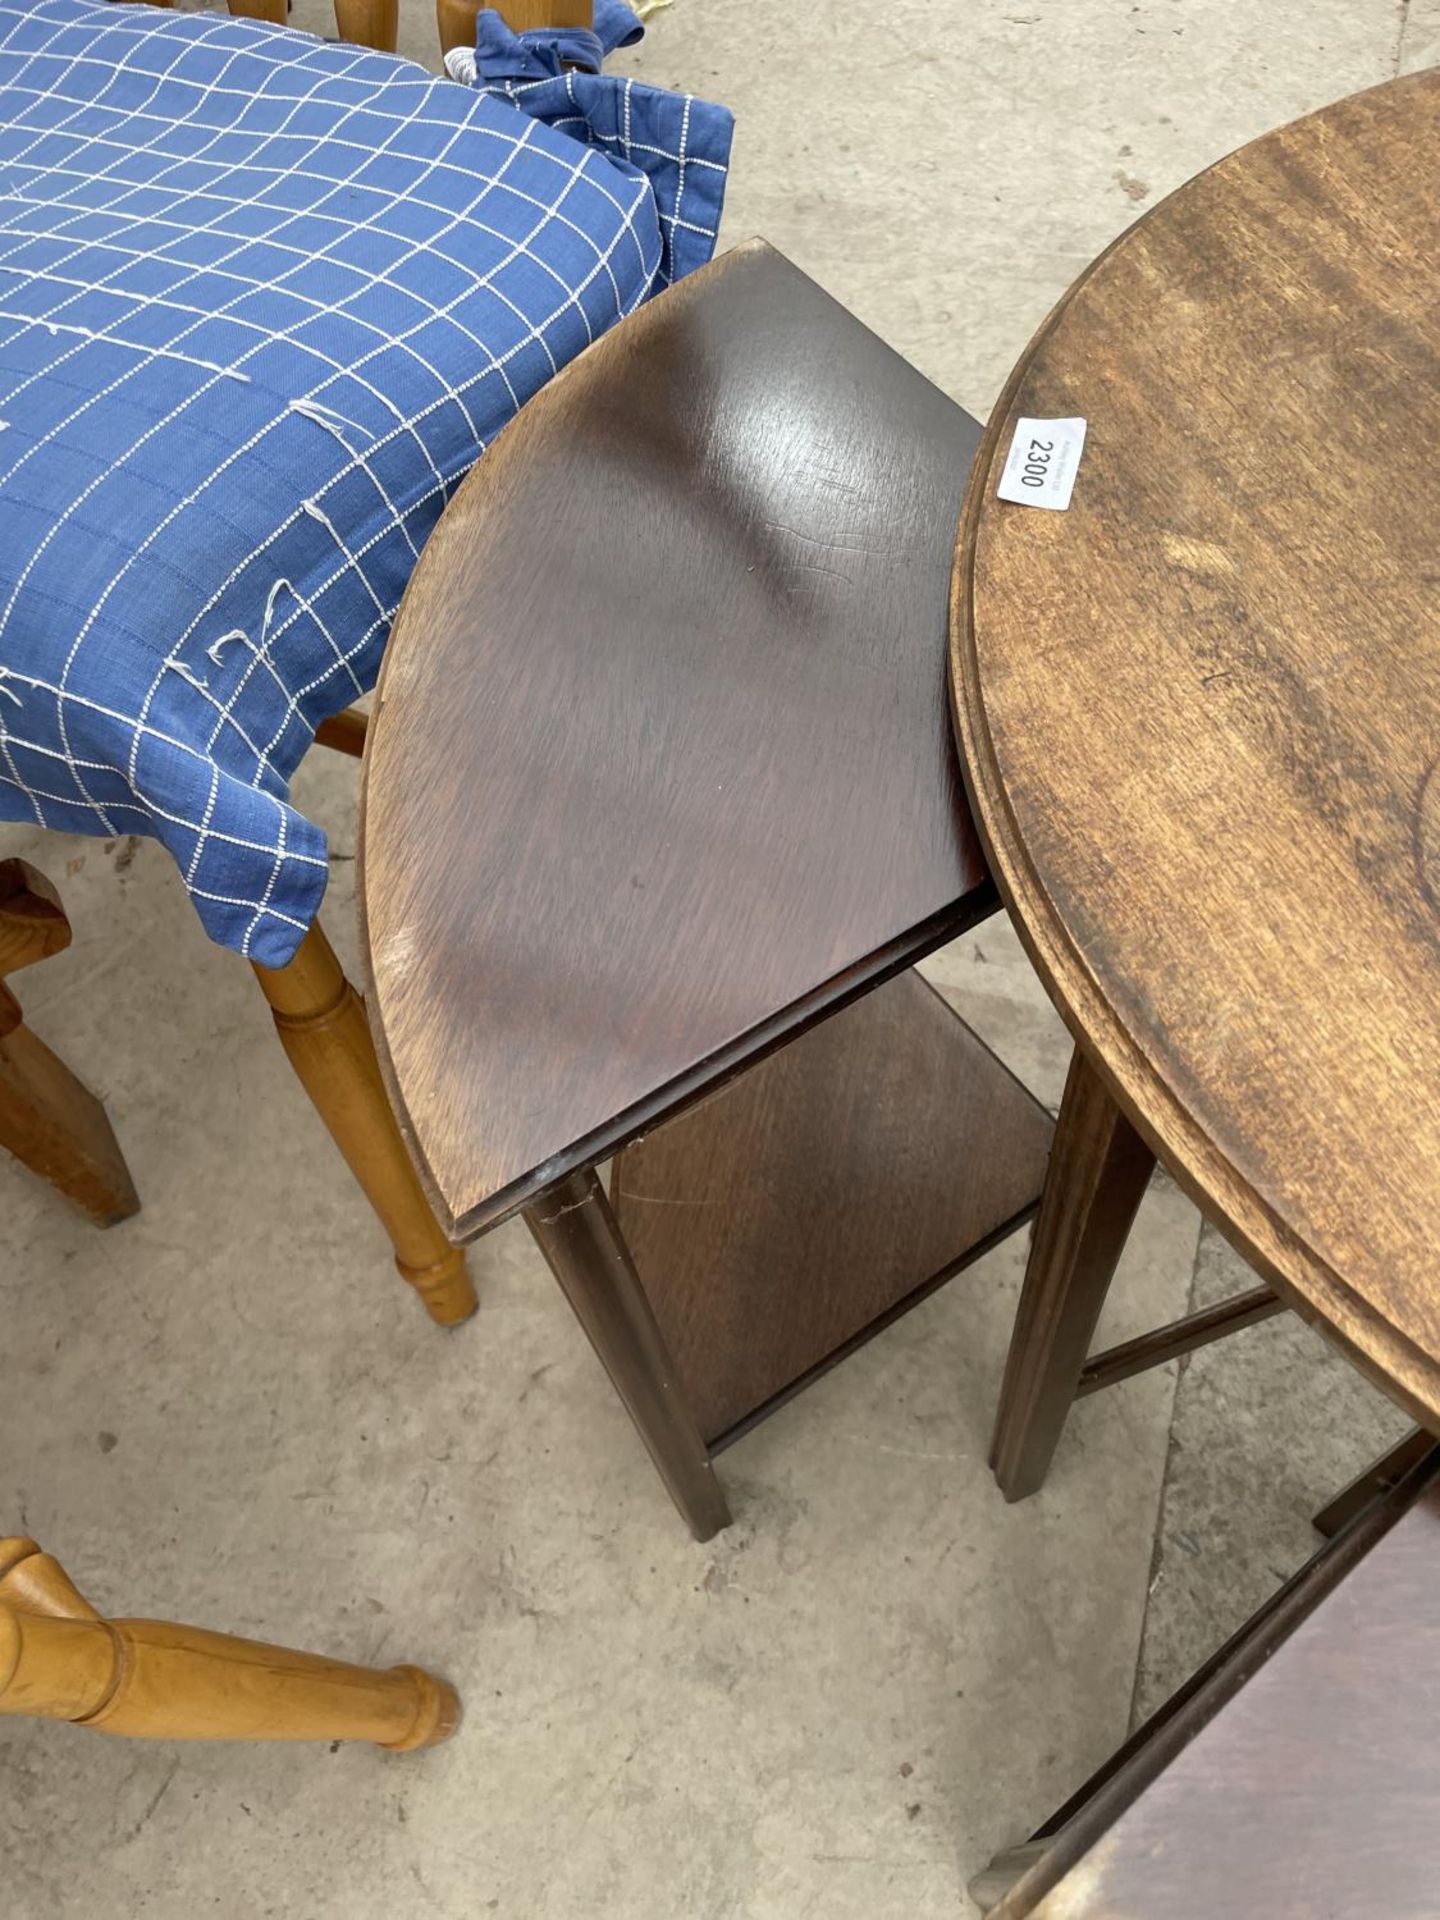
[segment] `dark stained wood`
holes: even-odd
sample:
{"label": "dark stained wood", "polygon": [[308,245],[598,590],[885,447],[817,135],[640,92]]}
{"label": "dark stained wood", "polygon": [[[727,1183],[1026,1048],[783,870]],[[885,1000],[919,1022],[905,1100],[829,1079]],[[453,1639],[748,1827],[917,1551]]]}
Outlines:
{"label": "dark stained wood", "polygon": [[1314,1516],[1313,1524],[1318,1532],[1331,1538],[1379,1496],[1401,1481],[1435,1446],[1434,1436],[1422,1429],[1416,1429],[1359,1475]]}
{"label": "dark stained wood", "polygon": [[1268,1288],[1259,1287],[1216,1303],[1094,1355],[1084,1363],[1076,1389],[1076,1397],[1083,1397],[1177,1358],[1286,1311],[1285,1303]]}
{"label": "dark stained wood", "polygon": [[368,725],[367,714],[351,706],[321,722],[315,733],[315,743],[356,758],[363,757]]}
{"label": "dark stained wood", "polygon": [[569,1175],[523,1216],[634,1422],[677,1507],[697,1540],[704,1541],[729,1524],[730,1514],[673,1362],[597,1174],[589,1169]]}
{"label": "dark stained wood", "polygon": [[785,1395],[1025,1221],[1037,1205],[1052,1129],[1049,1116],[918,975],[907,971],[622,1153],[614,1172],[614,1208],[703,1436],[715,1450]]}
{"label": "dark stained wood", "polygon": [[[1179,1179],[1284,1297],[1322,1325],[1424,1422],[1440,1425],[1440,926],[1440,597],[1436,561],[1440,424],[1440,172],[1417,162],[1440,134],[1440,74],[1429,72],[1356,96],[1261,139],[1193,181],[1131,228],[1060,303],[1016,369],[978,458],[958,547],[952,613],[957,712],[977,818],[1033,959],[1112,1091]],[[997,473],[1017,416],[1081,416],[1090,429],[1069,511],[1039,512],[995,500]]]}
{"label": "dark stained wood", "polygon": [[960,789],[944,694],[945,599],[952,534],[977,430],[967,417],[775,252],[756,242],[732,252],[633,315],[542,390],[466,479],[421,558],[390,642],[367,754],[361,871],[375,1024],[391,1087],[457,1237],[477,1233],[991,910],[994,900]]}
{"label": "dark stained wood", "polygon": [[1114,1103],[1078,1046],[1071,1062],[1002,1384],[990,1461],[1007,1501],[1023,1499],[1042,1485],[1073,1399],[1113,1274],[1154,1165],[1154,1157]]}
{"label": "dark stained wood", "polygon": [[1282,1920],[1383,1914],[1389,1920],[1433,1920],[1440,1907],[1440,1485],[1440,1453],[1427,1461],[1335,1539],[1134,1741],[1125,1764],[1103,1774],[1051,1823],[1053,1843],[992,1912],[991,1920],[1213,1919],[1216,1915],[1251,1914]]}

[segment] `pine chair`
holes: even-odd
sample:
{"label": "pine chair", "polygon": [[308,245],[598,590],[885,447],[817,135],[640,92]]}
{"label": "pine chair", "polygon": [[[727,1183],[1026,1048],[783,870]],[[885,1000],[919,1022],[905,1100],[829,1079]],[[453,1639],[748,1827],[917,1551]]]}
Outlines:
{"label": "pine chair", "polygon": [[[449,1242],[421,1185],[382,1085],[362,1002],[343,973],[321,925],[312,919],[294,954],[281,966],[252,961],[283,1045],[300,1080],[389,1235],[400,1274],[416,1289],[433,1320],[450,1327],[466,1319],[477,1305],[462,1251]],[[103,1115],[92,1115],[92,1153],[97,1159],[88,1209],[102,1218],[121,1218],[137,1204],[127,1176],[119,1183],[119,1162]],[[335,0],[340,31],[375,47],[391,47],[395,41],[396,0]],[[174,668],[201,691],[212,679],[218,687],[244,653],[230,641],[245,642],[245,634],[222,634],[195,668],[179,663]],[[0,1141],[11,1145],[12,1136],[30,1142],[16,1147],[23,1159],[41,1150],[34,1139],[39,1103],[34,1084],[40,1058],[28,1034],[9,1042],[11,1055],[25,1054],[32,1116],[23,1123],[13,1117]],[[589,19],[589,8],[570,0],[513,0],[505,12],[519,28],[553,21],[573,25]],[[616,317],[600,311],[581,314],[579,294],[557,311],[564,325],[567,305],[580,337],[556,342],[540,337],[534,351],[549,356],[542,377],[595,331]],[[363,750],[367,721],[353,708],[323,720],[314,736],[323,744],[358,756]],[[353,424],[321,406],[297,402],[294,409],[308,421],[301,431],[315,436],[304,451],[342,442]],[[303,503],[343,547],[347,523],[334,524],[319,505],[319,497],[330,498],[316,478],[324,467],[306,458],[297,469],[312,496]],[[285,11],[284,0],[233,0],[231,12],[280,21]],[[503,377],[521,401],[538,378],[512,362]],[[618,227],[628,216],[625,208],[592,193],[589,204],[601,206]],[[0,666],[0,691],[20,706],[19,681]],[[615,292],[622,309],[644,293],[638,277]],[[23,725],[7,703],[0,715],[0,736]],[[314,65],[329,56],[306,41],[297,56]],[[436,102],[434,114],[455,119],[464,111],[457,99],[451,106]],[[232,696],[225,696],[219,724],[231,724]],[[53,1071],[45,1083],[48,1098],[61,1098]],[[270,607],[266,608],[266,631],[259,633],[259,656],[267,645]],[[27,911],[34,913],[45,895],[36,892]],[[475,7],[467,8],[469,34],[473,38]],[[615,244],[597,229],[596,246]],[[34,682],[43,703],[43,681]],[[486,423],[481,441],[495,430]],[[7,1007],[5,1019],[18,1017]],[[19,955],[10,964],[25,964]]]}

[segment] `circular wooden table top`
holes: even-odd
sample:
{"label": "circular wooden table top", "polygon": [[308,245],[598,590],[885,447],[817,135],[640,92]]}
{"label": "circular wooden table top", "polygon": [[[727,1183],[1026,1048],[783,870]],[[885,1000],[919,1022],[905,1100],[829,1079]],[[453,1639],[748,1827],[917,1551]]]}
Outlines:
{"label": "circular wooden table top", "polygon": [[[1120,1104],[1183,1184],[1292,1304],[1327,1328],[1427,1424],[1440,1427],[1440,174],[1440,74],[1422,74],[1350,98],[1247,146],[1158,205],[1091,267],[1049,317],[1010,380],[974,467],[957,549],[952,608],[953,689],[973,802],[1001,884],[1040,972]],[[1085,417],[1089,429],[1068,511],[1042,511],[996,499],[1000,472],[1018,418]]]}

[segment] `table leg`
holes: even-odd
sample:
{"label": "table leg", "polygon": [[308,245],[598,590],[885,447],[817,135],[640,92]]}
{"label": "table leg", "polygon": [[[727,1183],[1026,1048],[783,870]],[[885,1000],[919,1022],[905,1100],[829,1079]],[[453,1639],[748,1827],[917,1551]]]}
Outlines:
{"label": "table leg", "polygon": [[275,970],[256,964],[253,970],[270,1005],[281,1042],[301,1082],[392,1240],[398,1270],[420,1295],[432,1319],[443,1325],[457,1325],[475,1311],[476,1299],[462,1250],[451,1245],[437,1222],[409,1156],[382,1082],[363,1003],[345,976],[318,922],[309,929],[290,964]]}
{"label": "table leg", "polygon": [[1154,1165],[1154,1156],[1127,1120],[1080,1048],[1076,1047],[1065,1089],[1004,1376],[991,1453],[991,1465],[1007,1501],[1024,1498],[1042,1486],[1073,1399],[1114,1270]]}
{"label": "table leg", "polygon": [[705,1541],[730,1523],[728,1507],[627,1246],[596,1174],[590,1169],[569,1176],[525,1212],[526,1222],[631,1416],[676,1505],[697,1540]]}

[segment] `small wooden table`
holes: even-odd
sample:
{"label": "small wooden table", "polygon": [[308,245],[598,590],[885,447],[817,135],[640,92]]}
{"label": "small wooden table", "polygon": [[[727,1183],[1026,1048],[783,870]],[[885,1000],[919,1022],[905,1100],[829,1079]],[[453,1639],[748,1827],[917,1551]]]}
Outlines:
{"label": "small wooden table", "polygon": [[[389,646],[367,752],[361,861],[375,1032],[390,1087],[452,1234],[466,1239],[521,1209],[692,1529],[703,1539],[729,1518],[710,1460],[765,1412],[1035,1211],[1051,1134],[1051,1119],[908,965],[998,905],[964,803],[945,699],[946,590],[955,522],[978,430],[971,420],[778,254],[759,243],[736,249],[643,308],[578,359],[532,401],[462,485],[417,566]],[[609,1194],[595,1167],[618,1152]]]}
{"label": "small wooden table", "polygon": [[1268,1601],[1027,1844],[1002,1856],[970,1886],[973,1900],[995,1920],[1211,1920],[1222,1914],[1264,1915],[1270,1920],[1383,1915],[1386,1920],[1434,1920],[1440,1905],[1440,1578],[1440,1450],[1433,1449],[1388,1493],[1372,1503]]}
{"label": "small wooden table", "polygon": [[[1428,72],[1348,99],[1257,141],[1191,182],[1130,229],[1062,299],[1015,370],[976,459],[959,538],[951,615],[955,705],[974,811],[1021,936],[1078,1042],[1003,1396],[994,1465],[1012,1498],[1039,1485],[1074,1391],[1091,1329],[1155,1152],[1286,1302],[1323,1328],[1419,1420],[1440,1431],[1440,532],[1440,177],[1428,162],[1440,134],[1440,75]],[[1047,513],[996,499],[997,480],[1019,418],[1089,421],[1071,506]]]}

